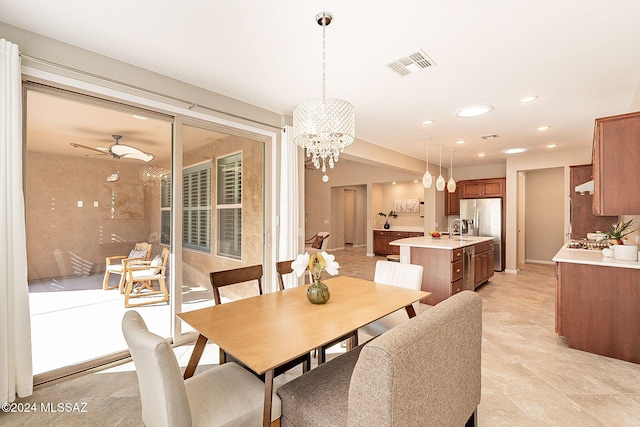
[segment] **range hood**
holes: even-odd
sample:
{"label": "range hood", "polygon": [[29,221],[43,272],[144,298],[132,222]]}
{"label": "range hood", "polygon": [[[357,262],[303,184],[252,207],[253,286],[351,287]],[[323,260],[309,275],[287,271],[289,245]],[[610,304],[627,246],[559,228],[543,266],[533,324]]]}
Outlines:
{"label": "range hood", "polygon": [[594,190],[594,180],[591,180],[575,187],[575,192],[579,193],[580,195],[593,194]]}

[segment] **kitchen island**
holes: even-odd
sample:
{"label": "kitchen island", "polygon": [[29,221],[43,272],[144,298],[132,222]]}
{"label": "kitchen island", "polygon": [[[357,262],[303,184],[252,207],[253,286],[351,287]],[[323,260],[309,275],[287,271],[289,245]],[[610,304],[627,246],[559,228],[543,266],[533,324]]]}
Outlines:
{"label": "kitchen island", "polygon": [[566,338],[569,347],[605,356],[640,364],[640,261],[623,261],[603,256],[601,251],[582,249],[570,249],[566,243],[552,259],[556,264],[556,333]]}
{"label": "kitchen island", "polygon": [[421,303],[435,305],[456,293],[466,289],[472,290],[493,276],[493,237],[462,236],[454,236],[450,239],[446,237],[436,239],[429,237],[417,237],[395,240],[389,244],[399,247],[400,262],[422,265],[424,269],[422,284],[422,290],[431,293],[429,297],[422,299]]}

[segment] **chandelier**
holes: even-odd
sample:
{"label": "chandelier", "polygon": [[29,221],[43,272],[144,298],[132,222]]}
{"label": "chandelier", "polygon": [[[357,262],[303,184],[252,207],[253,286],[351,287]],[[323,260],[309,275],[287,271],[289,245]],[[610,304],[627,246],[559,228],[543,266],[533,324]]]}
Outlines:
{"label": "chandelier", "polygon": [[322,98],[303,101],[293,110],[293,131],[295,143],[306,150],[306,156],[311,158],[316,169],[320,169],[324,172],[323,181],[327,182],[326,169],[327,162],[332,169],[345,147],[353,143],[355,134],[355,118],[353,105],[343,100],[325,97],[326,93],[326,43],[325,34],[326,26],[331,23],[333,16],[327,12],[322,12],[316,15],[317,23],[322,26],[323,48],[322,59],[323,65]]}

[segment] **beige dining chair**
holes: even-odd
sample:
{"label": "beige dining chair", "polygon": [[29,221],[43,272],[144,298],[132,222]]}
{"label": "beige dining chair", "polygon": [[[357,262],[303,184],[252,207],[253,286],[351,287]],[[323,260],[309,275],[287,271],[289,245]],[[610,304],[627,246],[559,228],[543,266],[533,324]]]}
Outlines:
{"label": "beige dining chair", "polygon": [[[423,266],[396,262],[379,260],[376,264],[374,276],[374,282],[389,285],[415,290],[421,290],[423,274]],[[392,328],[409,320],[406,310],[403,308],[365,326],[360,328],[361,332],[374,337],[379,335]]]}
{"label": "beige dining chair", "polygon": [[[262,282],[263,272],[263,267],[261,264],[233,269],[213,272],[210,273],[210,279],[212,287],[214,299],[216,305],[222,304],[220,293],[220,288],[232,285],[249,282],[256,282],[259,296],[263,294]],[[200,334],[197,339],[195,346],[186,370],[184,374],[185,379],[190,377],[195,373],[195,368],[202,355],[202,351],[197,351],[198,348],[204,348],[207,338]],[[274,376],[280,375],[298,364],[302,364],[303,373],[307,372],[310,368],[310,358],[308,354],[306,356],[302,356],[278,368],[274,372]],[[236,363],[242,363],[230,355],[220,348],[220,364],[225,364],[229,355]],[[264,376],[260,375],[261,379]]]}
{"label": "beige dining chair", "polygon": [[[165,339],[148,331],[146,324],[138,312],[131,310],[125,312],[122,322],[122,330],[134,363],[138,379],[141,401],[143,423],[150,427],[213,426],[261,426],[262,422],[265,391],[265,384],[239,365],[230,362],[210,369],[187,380],[182,379],[177,359],[171,347]],[[275,393],[272,399],[272,422],[281,416],[281,400]]]}
{"label": "beige dining chair", "polygon": [[[105,275],[103,279],[103,289],[106,290],[118,288],[121,294],[124,292],[124,288],[126,272],[124,266],[125,261],[146,260],[150,259],[152,251],[152,244],[144,242],[140,242],[135,244],[135,245],[128,255],[122,255],[106,257]],[[109,279],[111,274],[115,274],[120,275],[120,280],[118,286],[109,286]]]}

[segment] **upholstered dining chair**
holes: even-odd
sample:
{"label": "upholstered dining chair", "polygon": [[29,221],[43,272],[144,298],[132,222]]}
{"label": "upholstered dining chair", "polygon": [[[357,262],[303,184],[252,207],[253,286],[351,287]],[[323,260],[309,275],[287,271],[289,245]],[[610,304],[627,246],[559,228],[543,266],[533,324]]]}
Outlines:
{"label": "upholstered dining chair", "polygon": [[143,260],[149,260],[152,252],[152,244],[144,242],[140,242],[135,244],[135,245],[128,255],[114,256],[106,257],[106,262],[105,275],[103,281],[103,290],[115,289],[117,286],[109,286],[109,279],[111,274],[115,274],[120,275],[119,285],[117,287],[123,294],[125,281],[124,261]]}
{"label": "upholstered dining chair", "polygon": [[[152,261],[146,261],[134,260],[133,262],[127,259],[123,260],[125,276],[124,304],[126,308],[164,302],[169,302],[169,296],[166,284],[166,276],[167,262],[169,257],[170,251],[168,247],[163,247],[161,254],[156,256]],[[141,302],[131,303],[129,300],[133,298],[142,298]],[[154,289],[153,282],[158,282],[158,289]]]}
{"label": "upholstered dining chair", "polygon": [[[210,279],[212,287],[214,299],[216,305],[222,304],[222,302],[219,289],[226,286],[248,282],[256,282],[259,296],[263,294],[262,282],[263,270],[262,264],[214,272],[210,272]],[[202,355],[202,351],[195,350],[203,347],[208,339],[200,333],[184,375],[185,380],[194,374],[196,366]],[[310,356],[306,355],[292,361],[274,371],[274,377],[286,371],[299,364],[302,364],[303,373],[310,369]],[[235,361],[240,362],[234,359],[232,355],[228,355],[223,349],[220,349],[220,364],[224,364],[227,360],[228,356]]]}
{"label": "upholstered dining chair", "polygon": [[[125,311],[122,323],[122,330],[133,360],[138,378],[142,410],[142,420],[147,427],[213,426],[262,426],[265,384],[249,372],[235,363],[229,363],[211,368],[187,380],[182,379],[177,359],[171,347],[165,339],[148,331],[145,323],[139,313],[134,310]],[[281,413],[281,401],[274,392],[272,403],[272,421],[278,419]]]}
{"label": "upholstered dining chair", "polygon": [[310,253],[314,253],[319,252],[326,249],[326,243],[329,236],[329,232],[323,231],[324,232],[319,232],[315,235],[309,239],[305,240],[305,251]]}
{"label": "upholstered dining chair", "polygon": [[[376,264],[374,276],[374,282],[416,290],[421,290],[423,271],[423,266],[418,265],[379,260]],[[409,320],[406,310],[403,308],[363,327],[359,329],[366,334],[374,337],[379,335],[392,328]]]}

